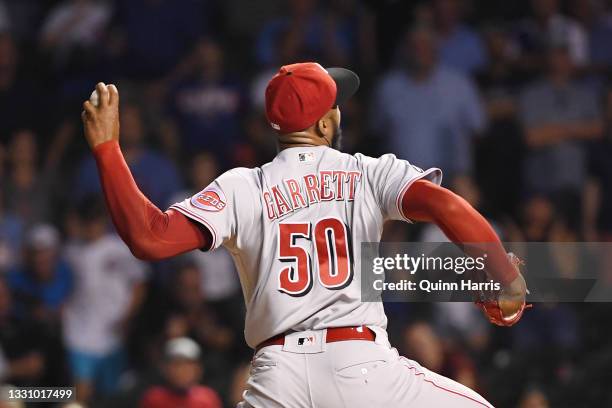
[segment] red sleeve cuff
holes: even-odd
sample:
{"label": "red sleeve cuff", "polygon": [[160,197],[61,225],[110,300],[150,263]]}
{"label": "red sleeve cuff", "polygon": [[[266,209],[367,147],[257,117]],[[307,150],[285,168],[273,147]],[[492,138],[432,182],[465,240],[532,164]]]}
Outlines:
{"label": "red sleeve cuff", "polygon": [[95,155],[96,160],[101,160],[105,156],[106,156],[108,152],[115,151],[120,151],[119,141],[115,140],[111,140],[102,143],[94,147],[93,151],[94,157]]}

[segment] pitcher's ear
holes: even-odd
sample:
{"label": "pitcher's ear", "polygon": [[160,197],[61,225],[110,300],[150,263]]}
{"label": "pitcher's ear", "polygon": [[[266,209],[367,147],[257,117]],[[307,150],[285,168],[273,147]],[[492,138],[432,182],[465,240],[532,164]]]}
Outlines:
{"label": "pitcher's ear", "polygon": [[316,129],[319,136],[323,137],[327,136],[327,134],[329,130],[329,126],[328,119],[324,117],[320,119],[319,120],[316,125]]}

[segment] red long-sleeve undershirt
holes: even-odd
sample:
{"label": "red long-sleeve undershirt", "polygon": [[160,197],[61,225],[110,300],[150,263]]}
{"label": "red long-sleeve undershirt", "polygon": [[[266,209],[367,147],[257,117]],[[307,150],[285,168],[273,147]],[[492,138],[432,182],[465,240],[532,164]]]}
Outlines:
{"label": "red long-sleeve undershirt", "polygon": [[402,209],[404,217],[416,221],[434,222],[453,243],[460,244],[468,254],[475,257],[486,255],[485,266],[491,277],[505,285],[509,284],[518,276],[518,272],[509,260],[505,250],[499,238],[487,220],[466,201],[451,191],[426,180],[416,180],[402,196]]}
{"label": "red long-sleeve undershirt", "polygon": [[162,213],[138,188],[121,152],[119,145],[116,141],[110,141],[97,146],[94,151],[100,178],[106,201],[113,222],[119,235],[137,258],[145,260],[158,260],[168,258],[194,249],[209,248],[212,241],[210,232],[190,221],[187,217],[172,209]]}
{"label": "red long-sleeve undershirt", "polygon": [[[119,234],[135,256],[145,260],[156,260],[168,258],[194,249],[209,248],[213,238],[206,228],[196,224],[179,212],[172,210],[163,212],[147,199],[137,186],[116,141],[110,141],[95,147],[94,152],[106,201],[114,224]],[[411,185],[402,199],[402,208],[404,216],[413,220],[435,222],[452,241],[459,244],[472,243],[487,243],[486,250],[488,257],[487,267],[492,277],[504,284],[511,282],[518,274],[507,259],[505,251],[497,235],[486,220],[463,199],[450,191],[425,180],[418,180]]]}

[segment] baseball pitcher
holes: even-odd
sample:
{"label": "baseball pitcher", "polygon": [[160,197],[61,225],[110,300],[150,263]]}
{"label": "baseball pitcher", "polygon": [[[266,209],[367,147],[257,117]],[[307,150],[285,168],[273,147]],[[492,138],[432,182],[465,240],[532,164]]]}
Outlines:
{"label": "baseball pitcher", "polygon": [[245,339],[255,351],[248,385],[239,407],[335,408],[384,407],[491,407],[490,403],[475,392],[400,355],[388,342],[386,330],[387,320],[381,302],[361,302],[360,242],[379,242],[385,220],[423,221],[436,223],[454,243],[489,243],[487,271],[504,286],[497,298],[482,305],[491,322],[508,326],[519,320],[524,309],[526,285],[517,267],[510,261],[493,229],[466,201],[439,185],[442,175],[438,168],[423,170],[390,154],[376,158],[339,152],[341,114],[339,107],[358,90],[359,77],[350,70],[339,68],[325,69],[316,63],[299,63],[281,67],[266,88],[266,115],[277,136],[279,154],[270,162],[256,169],[236,168],[225,173],[193,196],[175,204],[163,213],[139,191],[119,147],[119,93],[114,85],[97,84],[98,103],[85,102],[82,116],[87,140],[95,156],[109,211],[116,229],[136,257],[147,260],[163,259],[196,249],[214,250],[222,245],[231,253],[239,273],[246,306]]}

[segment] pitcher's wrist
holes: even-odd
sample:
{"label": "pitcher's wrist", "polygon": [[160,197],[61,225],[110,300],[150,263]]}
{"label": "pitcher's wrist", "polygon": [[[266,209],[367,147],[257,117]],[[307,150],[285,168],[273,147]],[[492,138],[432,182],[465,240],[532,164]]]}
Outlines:
{"label": "pitcher's wrist", "polygon": [[119,148],[119,144],[117,140],[109,140],[100,143],[96,145],[92,148],[94,155],[97,159],[101,159],[104,154],[109,151]]}

